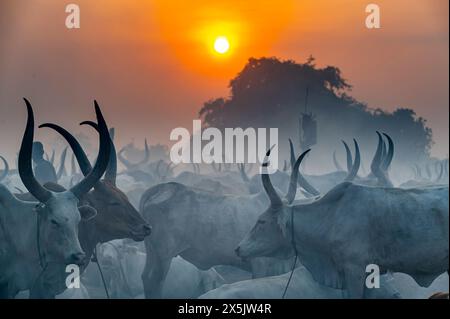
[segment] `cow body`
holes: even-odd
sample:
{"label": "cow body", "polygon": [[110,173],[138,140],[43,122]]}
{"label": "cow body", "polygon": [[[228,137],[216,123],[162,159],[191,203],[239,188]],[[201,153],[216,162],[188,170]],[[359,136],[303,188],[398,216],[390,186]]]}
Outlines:
{"label": "cow body", "polygon": [[172,258],[179,255],[202,270],[206,270],[216,265],[229,265],[250,269],[250,264],[243,261],[234,254],[234,248],[255,221],[259,210],[267,204],[267,198],[263,193],[249,196],[223,196],[203,191],[193,189],[178,183],[168,183],[158,185],[148,190],[142,197],[140,209],[144,217],[152,226],[153,232],[145,241],[147,253],[147,263],[143,275],[144,286],[147,298],[160,298],[161,290]]}
{"label": "cow body", "polygon": [[[410,274],[421,286],[428,285],[448,268],[448,187],[404,190],[403,189],[366,187],[349,183],[343,183],[334,188],[326,195],[312,204],[306,205],[271,207],[265,212],[252,230],[239,246],[238,252],[241,257],[286,255],[293,254],[290,244],[293,235],[301,261],[318,282],[334,288],[347,289],[351,297],[363,297],[366,266],[372,264],[378,265],[383,273],[388,270]],[[273,239],[270,243],[260,236]],[[290,222],[293,214],[294,225]],[[294,233],[290,232],[293,226]]]}
{"label": "cow body", "polygon": [[[46,263],[60,263],[64,265],[71,263],[81,263],[85,261],[71,256],[85,256],[78,240],[77,232],[81,214],[76,209],[78,200],[69,192],[58,194],[47,204],[53,207],[45,209],[39,207],[37,203],[23,202],[15,198],[4,186],[0,184],[0,237],[3,241],[0,245],[0,298],[13,298],[19,291],[33,288],[36,279],[43,270]],[[68,220],[63,224],[54,225],[53,219]],[[54,256],[52,250],[59,251],[59,256]],[[47,230],[48,226],[54,229]],[[50,218],[50,222],[44,221]],[[51,252],[48,247],[52,247]]]}

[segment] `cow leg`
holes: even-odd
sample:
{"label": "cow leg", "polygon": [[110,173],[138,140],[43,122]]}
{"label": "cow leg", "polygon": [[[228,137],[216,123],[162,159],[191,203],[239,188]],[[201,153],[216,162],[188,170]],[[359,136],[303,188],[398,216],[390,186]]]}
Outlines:
{"label": "cow leg", "polygon": [[164,284],[173,256],[160,256],[151,246],[150,249],[147,249],[147,255],[146,264],[142,275],[142,279],[144,288],[145,297],[148,299],[162,299],[162,292]]}
{"label": "cow leg", "polygon": [[363,267],[354,266],[350,266],[345,269],[345,285],[347,294],[347,298],[352,299],[361,299],[364,297],[365,283],[366,274]]}

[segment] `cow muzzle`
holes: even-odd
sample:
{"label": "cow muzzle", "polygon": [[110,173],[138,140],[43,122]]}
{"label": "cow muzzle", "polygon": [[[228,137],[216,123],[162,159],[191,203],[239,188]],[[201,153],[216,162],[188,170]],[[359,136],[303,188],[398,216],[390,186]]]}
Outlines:
{"label": "cow muzzle", "polygon": [[139,231],[133,231],[131,234],[131,238],[136,241],[142,241],[148,236],[151,234],[152,230],[151,226],[148,224],[143,224],[142,227],[140,227]]}
{"label": "cow muzzle", "polygon": [[83,266],[86,262],[86,257],[85,253],[79,252],[78,253],[74,253],[70,255],[69,256],[67,259],[67,263],[70,264],[74,264],[79,266]]}

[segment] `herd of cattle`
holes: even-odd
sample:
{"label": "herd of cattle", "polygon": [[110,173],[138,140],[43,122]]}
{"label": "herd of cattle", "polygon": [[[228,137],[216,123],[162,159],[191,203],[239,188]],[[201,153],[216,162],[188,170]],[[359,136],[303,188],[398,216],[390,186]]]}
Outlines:
{"label": "herd of cattle", "polygon": [[[5,158],[0,156],[5,168],[0,171],[0,298],[251,298],[448,298],[449,231],[448,160],[434,161],[414,168],[413,179],[393,182],[389,173],[395,154],[395,144],[389,135],[378,133],[378,145],[370,166],[370,173],[363,177],[360,172],[362,161],[358,142],[354,139],[354,151],[344,142],[347,158],[347,169],[342,169],[333,154],[336,171],[321,175],[309,175],[301,173],[301,163],[308,160],[308,150],[298,155],[290,141],[290,164],[272,174],[261,171],[244,164],[187,165],[175,167],[167,160],[151,161],[149,148],[146,141],[143,159],[135,164],[122,148],[117,154],[114,144],[114,129],[109,129],[95,101],[96,122],[86,121],[81,124],[97,131],[99,140],[98,154],[93,167],[83,148],[72,134],[56,124],[46,123],[39,126],[54,131],[64,138],[74,155],[70,174],[65,167],[67,148],[63,151],[56,169],[55,153],[46,157],[43,145],[34,140],[34,117],[32,105],[25,99],[28,117],[18,156],[17,169],[11,169]],[[80,286],[67,289],[67,265],[78,265],[80,272]],[[379,285],[368,287],[368,266],[374,266],[380,271]],[[263,167],[271,160],[269,149]],[[118,158],[124,168],[118,173]],[[424,166],[427,172],[425,178],[421,170]],[[75,159],[80,170],[75,169]]]}

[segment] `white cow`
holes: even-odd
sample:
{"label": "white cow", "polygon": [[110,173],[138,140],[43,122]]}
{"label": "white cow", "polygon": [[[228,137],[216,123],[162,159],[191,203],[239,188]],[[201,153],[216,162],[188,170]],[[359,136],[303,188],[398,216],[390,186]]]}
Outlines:
{"label": "white cow", "polygon": [[[337,186],[324,196],[311,204],[303,205],[291,205],[294,196],[288,196],[287,201],[283,201],[273,188],[268,174],[262,174],[263,185],[272,203],[259,218],[256,224],[239,245],[236,250],[237,254],[244,258],[263,256],[272,257],[291,257],[295,249],[298,253],[301,261],[318,282],[333,288],[346,289],[349,297],[358,298],[363,297],[366,277],[366,266],[373,264],[377,265],[382,273],[387,271],[408,273],[422,286],[427,286],[437,277],[448,269],[449,255],[449,231],[448,186],[422,189],[402,189],[361,186],[346,182]],[[298,171],[294,169],[293,175],[297,175]]]}
{"label": "white cow", "polygon": [[39,202],[24,202],[19,200],[4,186],[0,184],[0,298],[12,298],[21,290],[31,290],[31,295],[45,295],[45,287],[35,284],[40,274],[51,264],[72,264],[83,265],[85,261],[85,254],[81,248],[78,238],[78,225],[81,219],[89,219],[95,216],[96,210],[89,206],[77,207],[79,199],[93,187],[104,173],[107,168],[110,150],[108,130],[99,108],[95,106],[98,121],[101,128],[100,141],[100,149],[97,163],[91,173],[79,183],[67,191],[59,193],[51,192],[38,183],[33,173],[31,159],[34,131],[34,117],[31,105],[25,98],[28,112],[28,120],[19,155],[19,173],[23,183],[28,190]]}
{"label": "white cow", "polygon": [[[140,210],[145,219],[149,222],[153,230],[152,234],[145,240],[147,255],[147,261],[143,276],[144,287],[147,298],[159,298],[172,258],[179,255],[199,268],[205,270],[217,265],[225,265],[238,267],[245,270],[253,272],[254,278],[258,276],[277,275],[288,272],[293,262],[274,259],[263,262],[258,262],[257,269],[253,267],[255,262],[251,260],[244,261],[235,254],[234,249],[256,221],[261,211],[268,203],[268,198],[264,192],[246,196],[219,195],[212,192],[203,191],[177,183],[164,183],[151,188],[143,195],[140,206]],[[296,183],[292,179],[289,183],[289,193],[295,197]]]}

